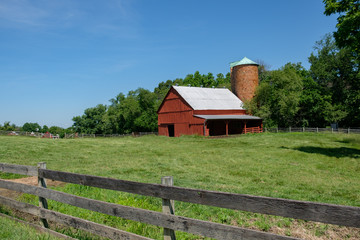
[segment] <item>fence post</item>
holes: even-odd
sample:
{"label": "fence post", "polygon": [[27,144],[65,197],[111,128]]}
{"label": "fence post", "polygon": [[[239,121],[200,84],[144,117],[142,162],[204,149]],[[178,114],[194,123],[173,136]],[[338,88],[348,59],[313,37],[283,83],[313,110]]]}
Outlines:
{"label": "fence post", "polygon": [[[39,206],[42,208],[48,209],[48,204],[46,199],[42,197],[39,197]],[[41,187],[47,188],[45,179],[38,176],[38,186]],[[46,163],[44,162],[39,162],[37,166],[39,171],[39,169],[46,169]],[[49,228],[49,226],[47,220],[44,218],[40,218],[42,224],[45,228]]]}
{"label": "fence post", "polygon": [[[162,212],[168,214],[170,214],[175,215],[174,200],[166,199],[162,199]],[[175,240],[176,238],[174,230],[166,228],[164,228],[164,240]],[[164,185],[169,186],[173,186],[173,177],[171,176],[161,177],[161,184]]]}
{"label": "fence post", "polygon": [[316,130],[318,134],[318,126],[316,129]]}
{"label": "fence post", "polygon": [[305,127],[303,127],[303,132],[305,132]]}
{"label": "fence post", "polygon": [[289,131],[291,134],[291,127],[289,127]]}
{"label": "fence post", "polygon": [[278,128],[277,126],[276,131],[278,134]]}
{"label": "fence post", "polygon": [[333,133],[333,128],[331,128],[331,132]]}
{"label": "fence post", "polygon": [[347,131],[348,135],[350,132],[350,128],[348,128],[348,133]]}

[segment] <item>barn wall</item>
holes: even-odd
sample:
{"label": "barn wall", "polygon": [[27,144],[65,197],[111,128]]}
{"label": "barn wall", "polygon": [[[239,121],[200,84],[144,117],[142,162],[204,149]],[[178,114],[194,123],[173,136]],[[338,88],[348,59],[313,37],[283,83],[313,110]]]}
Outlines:
{"label": "barn wall", "polygon": [[166,125],[162,124],[164,125],[159,125],[158,128],[158,134],[161,135],[168,136],[169,133],[168,132],[167,125]]}
{"label": "barn wall", "polygon": [[171,89],[165,98],[163,102],[158,111],[158,127],[159,135],[163,135],[168,136],[169,134],[167,128],[169,124],[174,124],[174,136],[177,137],[182,135],[199,134],[203,134],[203,130],[198,125],[202,125],[204,121],[203,119],[193,117],[193,110],[178,94],[174,89]]}
{"label": "barn wall", "polygon": [[201,124],[191,124],[190,127],[190,134],[193,135],[203,135],[204,127],[203,123],[199,123]]}

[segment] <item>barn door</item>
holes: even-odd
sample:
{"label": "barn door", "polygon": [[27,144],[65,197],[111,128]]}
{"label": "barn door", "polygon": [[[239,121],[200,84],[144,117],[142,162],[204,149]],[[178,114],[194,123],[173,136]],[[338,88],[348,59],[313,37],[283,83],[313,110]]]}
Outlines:
{"label": "barn door", "polygon": [[168,131],[169,137],[174,137],[174,125],[168,125]]}

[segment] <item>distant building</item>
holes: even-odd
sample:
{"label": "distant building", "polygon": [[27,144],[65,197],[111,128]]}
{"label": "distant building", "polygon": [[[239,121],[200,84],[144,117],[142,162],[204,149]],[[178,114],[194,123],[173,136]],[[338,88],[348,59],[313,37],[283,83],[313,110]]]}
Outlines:
{"label": "distant building", "polygon": [[251,132],[257,133],[262,131],[262,119],[255,116],[247,115],[242,101],[249,100],[254,96],[256,86],[258,85],[258,64],[246,58],[230,64],[231,70],[231,78],[232,92],[227,89],[176,86],[172,86],[163,101],[158,110],[158,134],[173,137],[195,134],[207,136],[211,136],[235,134],[239,134]]}
{"label": "distant building", "polygon": [[47,132],[43,134],[45,135],[42,136],[42,138],[53,138],[53,135],[51,133]]}
{"label": "distant building", "polygon": [[52,133],[49,132],[47,132],[43,134],[42,138],[47,138],[58,139],[59,137],[58,133],[57,135],[50,134]]}

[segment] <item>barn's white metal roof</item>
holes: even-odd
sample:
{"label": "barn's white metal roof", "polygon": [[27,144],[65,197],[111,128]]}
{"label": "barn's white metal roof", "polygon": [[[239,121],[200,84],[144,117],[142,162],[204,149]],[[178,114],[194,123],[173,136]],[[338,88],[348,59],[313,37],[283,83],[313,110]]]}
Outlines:
{"label": "barn's white metal roof", "polygon": [[243,102],[235,95],[229,90],[224,88],[206,88],[194,87],[176,86],[172,86],[194,110],[243,110]]}
{"label": "barn's white metal roof", "polygon": [[259,117],[248,115],[195,115],[193,116],[209,120],[261,120],[261,118]]}

